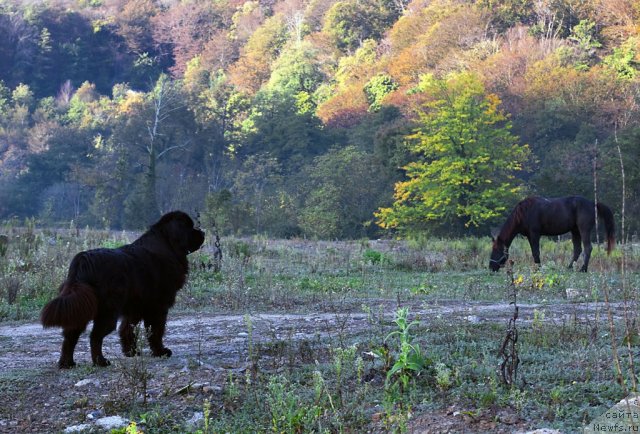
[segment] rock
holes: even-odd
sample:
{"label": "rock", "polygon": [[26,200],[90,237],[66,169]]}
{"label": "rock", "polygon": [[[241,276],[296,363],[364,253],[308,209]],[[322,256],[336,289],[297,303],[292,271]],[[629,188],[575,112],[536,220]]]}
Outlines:
{"label": "rock", "polygon": [[99,410],[95,410],[90,412],[86,415],[86,416],[88,420],[92,420],[90,421],[96,420],[104,416],[104,415],[103,411]]}
{"label": "rock", "polygon": [[497,413],[497,418],[500,422],[505,424],[508,425],[513,425],[517,424],[520,418],[519,417],[516,413],[511,412],[507,411],[502,411]]}
{"label": "rock", "polygon": [[107,417],[103,417],[97,420],[96,419],[96,424],[105,429],[110,430],[120,428],[124,426],[128,425],[129,421],[119,416],[109,416]]}
{"label": "rock", "polygon": [[100,382],[96,379],[84,379],[79,381],[73,386],[78,387],[83,387],[88,385],[92,385],[99,386]]}
{"label": "rock", "polygon": [[574,300],[582,298],[586,298],[589,294],[588,290],[577,288],[566,288],[566,298],[569,300]]}
{"label": "rock", "polygon": [[90,429],[92,425],[86,424],[80,424],[78,425],[70,426],[66,428],[63,432],[66,433],[73,433],[82,432]]}
{"label": "rock", "polygon": [[223,389],[222,387],[218,386],[207,386],[209,385],[202,387],[202,391],[205,393],[211,393],[215,392],[218,393],[222,393]]}
{"label": "rock", "polygon": [[199,426],[203,423],[204,419],[204,414],[201,412],[195,412],[191,418],[185,422],[186,426],[190,428],[195,428]]}

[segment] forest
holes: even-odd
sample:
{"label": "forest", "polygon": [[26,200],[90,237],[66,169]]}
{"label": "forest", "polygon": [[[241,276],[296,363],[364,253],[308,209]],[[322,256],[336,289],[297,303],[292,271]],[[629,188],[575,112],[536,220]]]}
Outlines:
{"label": "forest", "polygon": [[0,220],[31,219],[44,226],[69,226],[111,229],[144,227],[168,209],[181,209],[200,214],[204,227],[215,225],[224,234],[323,239],[352,239],[423,233],[439,236],[487,235],[525,195],[557,196],[578,194],[607,203],[632,236],[640,223],[640,106],[640,4],[631,0],[368,0],[74,0],[27,1],[0,0]]}

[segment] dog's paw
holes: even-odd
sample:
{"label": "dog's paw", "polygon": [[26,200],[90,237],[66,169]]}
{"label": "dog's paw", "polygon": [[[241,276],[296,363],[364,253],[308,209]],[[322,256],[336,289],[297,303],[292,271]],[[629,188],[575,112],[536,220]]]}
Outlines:
{"label": "dog's paw", "polygon": [[68,369],[72,368],[77,365],[76,364],[73,360],[66,360],[60,359],[58,363],[58,368],[61,369]]}
{"label": "dog's paw", "polygon": [[102,356],[98,356],[93,362],[94,366],[105,367],[110,366],[111,364],[109,360]]}
{"label": "dog's paw", "polygon": [[172,352],[169,348],[163,347],[162,350],[158,351],[153,351],[153,356],[156,357],[171,357],[172,353]]}
{"label": "dog's paw", "polygon": [[134,357],[140,355],[140,353],[137,349],[133,348],[134,349],[123,349],[123,354],[127,357]]}

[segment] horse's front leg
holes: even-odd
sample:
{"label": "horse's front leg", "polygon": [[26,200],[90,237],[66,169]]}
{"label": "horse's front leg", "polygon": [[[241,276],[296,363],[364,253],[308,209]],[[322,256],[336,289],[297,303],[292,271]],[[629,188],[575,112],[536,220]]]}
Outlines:
{"label": "horse's front leg", "polygon": [[535,234],[533,235],[529,235],[528,238],[534,261],[535,264],[539,265],[541,261],[540,260],[540,247],[539,243],[540,239],[540,235]]}

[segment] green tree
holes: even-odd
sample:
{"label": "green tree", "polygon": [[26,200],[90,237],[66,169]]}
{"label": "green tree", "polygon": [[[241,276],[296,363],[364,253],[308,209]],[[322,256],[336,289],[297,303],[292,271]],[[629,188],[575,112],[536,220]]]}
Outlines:
{"label": "green tree", "polygon": [[[625,209],[625,233],[627,237],[631,234],[637,234],[640,230],[640,179],[640,162],[637,157],[640,152],[640,127],[635,125],[620,132],[616,137],[612,136],[605,142],[600,145],[602,155],[600,156],[599,165],[603,169],[598,175],[598,196],[600,200],[610,206],[616,214],[620,215],[622,208],[622,198],[623,194],[620,157],[624,168],[624,179],[625,187],[624,191]],[[620,147],[620,154],[617,152]]]}
{"label": "green tree", "polygon": [[618,78],[627,79],[632,79],[637,76],[638,68],[637,56],[638,38],[632,37],[616,48],[614,48],[613,53],[605,58],[602,62],[609,68],[614,71]]}
{"label": "green tree", "polygon": [[495,27],[497,31],[502,32],[520,23],[527,24],[533,24],[535,21],[535,3],[525,0],[479,0],[477,5],[486,10],[490,17],[491,24]]}
{"label": "green tree", "polygon": [[367,39],[379,39],[397,16],[398,10],[388,10],[384,2],[374,1],[365,2],[353,0],[337,1],[327,12],[323,30],[332,40],[336,47],[344,52],[352,52],[359,47],[361,43]]}
{"label": "green tree", "polygon": [[385,228],[396,228],[403,231],[444,228],[460,232],[468,228],[475,228],[488,223],[503,213],[522,192],[525,186],[516,178],[516,174],[524,169],[531,155],[527,145],[519,145],[517,137],[511,134],[511,126],[507,116],[499,107],[501,101],[496,95],[488,94],[479,78],[471,72],[453,74],[444,79],[437,79],[431,75],[423,76],[419,89],[428,99],[419,115],[418,127],[407,137],[409,148],[418,158],[404,167],[408,179],[395,184],[395,201],[391,207],[380,209],[377,215],[379,225]]}
{"label": "green tree", "polygon": [[265,222],[277,201],[274,199],[282,182],[281,167],[277,159],[265,153],[251,155],[244,161],[240,171],[236,176],[232,191],[246,204],[249,211],[247,217],[253,221],[253,226],[254,233],[262,233],[265,229]]}
{"label": "green tree", "polygon": [[244,125],[247,136],[244,144],[244,148],[240,150],[240,154],[249,155],[261,152],[267,152],[274,157],[281,163],[286,165],[286,172],[291,173],[297,171],[306,159],[320,154],[326,150],[326,134],[323,130],[320,121],[313,112],[299,108],[300,100],[296,99],[298,95],[291,95],[287,93],[267,91],[260,91],[254,100],[250,114]]}
{"label": "green tree", "polygon": [[370,79],[368,83],[364,86],[364,91],[370,104],[369,110],[374,112],[380,110],[382,102],[387,95],[398,88],[398,84],[393,81],[393,78],[386,74],[378,74]]}
{"label": "green tree", "polygon": [[[191,177],[190,170],[201,170],[204,158],[200,147],[200,154],[196,154],[196,146],[193,132],[196,128],[193,113],[188,110],[180,82],[169,79],[166,75],[161,75],[152,90],[147,93],[127,92],[125,97],[118,97],[118,104],[113,113],[113,127],[106,141],[106,146],[101,154],[107,159],[110,153],[114,159],[124,158],[131,178],[126,181],[131,183],[125,186],[127,198],[124,202],[126,208],[123,217],[123,225],[130,227],[144,227],[157,218],[161,212],[184,201],[184,196],[178,189],[187,177]],[[166,181],[173,186],[168,190],[162,188]],[[194,184],[189,193],[195,193],[196,189]],[[118,219],[100,217],[113,222]],[[122,185],[118,180],[116,187]]]}
{"label": "green tree", "polygon": [[373,156],[352,146],[341,148],[334,148],[325,154],[315,158],[302,174],[307,180],[305,187],[306,195],[300,218],[300,226],[307,235],[323,239],[344,238],[355,238],[373,235],[375,227],[372,227],[373,213],[379,205],[386,184],[374,175],[380,171]]}
{"label": "green tree", "polygon": [[316,51],[310,43],[306,42],[302,42],[283,51],[278,59],[273,63],[271,76],[265,87],[265,90],[279,92],[294,96],[297,101],[297,106],[303,106],[303,102],[308,100],[325,78],[318,59]]}

